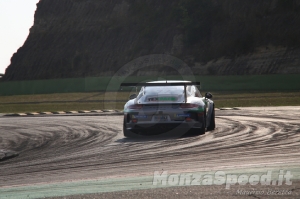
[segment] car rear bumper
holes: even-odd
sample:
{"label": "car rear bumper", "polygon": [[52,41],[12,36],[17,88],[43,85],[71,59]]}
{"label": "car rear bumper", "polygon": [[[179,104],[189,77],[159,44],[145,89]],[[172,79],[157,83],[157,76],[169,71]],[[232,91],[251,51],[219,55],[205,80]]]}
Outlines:
{"label": "car rear bumper", "polygon": [[187,132],[191,129],[200,129],[202,128],[204,124],[195,121],[191,122],[187,122],[183,121],[184,122],[174,122],[154,123],[137,123],[135,124],[131,123],[125,124],[125,128],[129,131],[138,134],[146,134],[153,135],[158,134],[165,133],[167,132],[176,134],[179,133],[183,133],[183,134]]}

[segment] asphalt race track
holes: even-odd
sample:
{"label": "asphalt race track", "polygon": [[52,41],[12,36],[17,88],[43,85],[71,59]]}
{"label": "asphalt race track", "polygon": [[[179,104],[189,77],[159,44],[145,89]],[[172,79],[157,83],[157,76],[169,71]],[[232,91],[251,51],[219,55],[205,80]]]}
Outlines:
{"label": "asphalt race track", "polygon": [[[216,110],[216,129],[199,136],[167,137],[160,137],[124,138],[122,132],[123,117],[119,115],[77,116],[17,117],[0,117],[0,150],[10,150],[20,153],[17,157],[0,161],[0,198],[38,198],[74,195],[66,198],[117,198],[121,197],[152,198],[181,198],[183,193],[186,198],[249,198],[253,197],[262,198],[300,198],[300,107],[266,107],[258,108],[254,107],[237,110]],[[167,181],[167,185],[160,184],[154,185],[154,172],[179,175],[185,173],[207,175],[212,175],[217,171],[223,171],[227,174],[263,175],[268,171],[272,171],[272,179],[278,180],[278,174],[281,169],[285,173],[291,171],[293,184],[279,186],[275,184],[266,186],[248,184],[244,185],[232,184],[231,189],[226,189],[226,184],[207,186],[202,184],[197,186],[177,186]],[[265,190],[264,194],[241,194],[239,189],[244,191],[255,190]],[[280,190],[282,194],[267,195],[267,190]]]}

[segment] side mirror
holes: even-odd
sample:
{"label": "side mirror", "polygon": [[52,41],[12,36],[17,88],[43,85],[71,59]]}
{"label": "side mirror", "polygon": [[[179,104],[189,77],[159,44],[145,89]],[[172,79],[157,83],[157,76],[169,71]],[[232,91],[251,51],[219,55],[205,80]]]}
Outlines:
{"label": "side mirror", "polygon": [[133,95],[130,95],[129,99],[134,99],[138,96],[135,94],[131,94]]}
{"label": "side mirror", "polygon": [[209,93],[209,92],[205,94],[205,98],[211,99],[213,97],[211,93]]}

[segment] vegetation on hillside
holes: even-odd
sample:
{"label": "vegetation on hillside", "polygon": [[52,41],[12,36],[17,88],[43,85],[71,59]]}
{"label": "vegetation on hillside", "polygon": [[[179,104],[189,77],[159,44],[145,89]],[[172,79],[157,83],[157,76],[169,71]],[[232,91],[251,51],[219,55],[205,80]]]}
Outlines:
{"label": "vegetation on hillside", "polygon": [[185,48],[185,52],[182,56],[193,56],[196,61],[206,61],[224,56],[233,57],[252,52],[258,47],[271,45],[276,46],[284,46],[292,48],[300,46],[300,30],[299,26],[300,20],[300,4],[295,0],[284,0],[259,2],[246,0],[242,2],[226,1],[188,0],[178,0],[173,2],[171,6],[169,2],[162,2],[158,4],[156,1],[151,1],[131,0],[131,14],[136,24],[140,28],[141,34],[140,41],[142,45],[146,45],[151,49],[152,41],[158,36],[157,32],[162,31],[166,26],[173,27],[175,26],[179,32],[183,34],[183,41]]}

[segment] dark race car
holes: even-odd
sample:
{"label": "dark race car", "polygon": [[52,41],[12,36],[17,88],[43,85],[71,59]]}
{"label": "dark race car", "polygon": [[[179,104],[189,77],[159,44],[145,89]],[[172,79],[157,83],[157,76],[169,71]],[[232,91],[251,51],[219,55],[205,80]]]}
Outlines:
{"label": "dark race car", "polygon": [[199,134],[204,134],[206,129],[211,130],[215,129],[215,119],[214,102],[211,100],[212,96],[210,93],[206,93],[205,97],[202,97],[197,87],[201,84],[199,82],[181,81],[153,81],[155,82],[141,83],[124,83],[120,85],[123,86],[142,87],[138,95],[134,94],[130,96],[130,100],[124,105],[124,116],[123,131],[125,137],[130,137],[138,134],[143,135],[157,135],[157,134],[177,132],[184,134],[189,131],[193,131]]}

